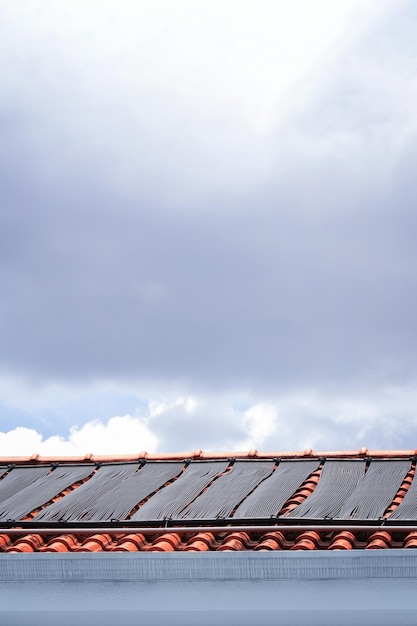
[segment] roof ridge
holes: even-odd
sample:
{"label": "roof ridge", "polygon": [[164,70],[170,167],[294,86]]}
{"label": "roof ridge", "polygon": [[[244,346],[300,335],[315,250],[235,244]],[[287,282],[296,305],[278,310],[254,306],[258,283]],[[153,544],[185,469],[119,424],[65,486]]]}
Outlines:
{"label": "roof ridge", "polygon": [[405,458],[417,456],[417,449],[401,450],[371,450],[366,447],[362,447],[357,450],[318,451],[308,448],[303,451],[282,451],[264,452],[254,449],[247,451],[204,451],[200,449],[190,452],[162,453],[149,453],[143,450],[136,454],[112,455],[95,455],[91,453],[77,456],[43,456],[36,454],[28,456],[12,456],[0,457],[0,465],[21,464],[82,463],[98,463],[139,462],[144,460],[167,461],[180,461],[196,459],[202,460],[237,459],[273,459],[277,458],[286,459],[311,458],[363,458],[368,456],[374,458]]}

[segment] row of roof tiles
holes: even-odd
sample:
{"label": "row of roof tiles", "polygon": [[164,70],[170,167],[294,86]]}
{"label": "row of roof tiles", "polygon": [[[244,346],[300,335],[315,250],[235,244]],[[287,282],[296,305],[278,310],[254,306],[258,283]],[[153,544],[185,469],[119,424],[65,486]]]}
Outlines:
{"label": "row of roof tiles", "polygon": [[17,553],[44,552],[48,553],[85,552],[169,552],[192,551],[196,552],[219,551],[265,551],[288,550],[314,550],[417,549],[417,531],[391,531],[383,529],[369,531],[323,531],[307,530],[299,532],[277,530],[262,533],[249,531],[219,532],[203,531],[195,533],[164,532],[160,534],[148,536],[139,532],[133,532],[120,535],[108,532],[90,534],[85,532],[81,534],[68,533],[50,537],[47,533],[32,533],[16,536],[5,533],[0,533],[0,552]]}
{"label": "row of roof tiles", "polygon": [[0,465],[34,463],[73,463],[92,462],[96,463],[111,462],[133,462],[145,460],[153,460],[168,461],[201,459],[212,460],[232,458],[239,459],[272,459],[276,458],[287,459],[293,459],[310,457],[317,458],[362,458],[368,456],[374,458],[402,458],[417,457],[417,449],[403,450],[371,450],[366,447],[362,447],[357,450],[331,451],[316,451],[311,448],[307,448],[303,451],[290,452],[286,451],[262,452],[255,449],[244,451],[206,452],[200,449],[190,452],[166,453],[150,453],[141,450],[138,454],[122,455],[95,455],[90,453],[80,456],[50,457],[37,454],[26,456],[0,457]]}

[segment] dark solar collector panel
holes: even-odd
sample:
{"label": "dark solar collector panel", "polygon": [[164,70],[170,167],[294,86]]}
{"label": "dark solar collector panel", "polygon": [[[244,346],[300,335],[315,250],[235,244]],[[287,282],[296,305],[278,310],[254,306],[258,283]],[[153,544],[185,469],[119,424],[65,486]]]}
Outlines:
{"label": "dark solar collector panel", "polygon": [[125,520],[130,512],[134,509],[136,505],[162,486],[168,481],[180,474],[184,466],[184,462],[155,462],[149,461],[143,467],[115,485],[89,506],[89,520],[105,521],[118,520]]}
{"label": "dark solar collector panel", "polygon": [[132,521],[140,520],[150,521],[168,519],[179,519],[182,510],[193,500],[199,495],[204,488],[208,486],[217,475],[223,473],[230,464],[226,461],[215,461],[213,462],[192,462],[175,482],[162,489],[141,506],[138,510],[131,518]]}
{"label": "dark solar collector panel", "polygon": [[[0,519],[5,520],[10,519],[19,520],[25,517],[30,513],[47,502],[74,483],[85,478],[92,473],[94,466],[90,465],[68,466],[63,465],[55,468],[51,472],[51,467],[33,468],[40,471],[31,474],[32,481],[25,487],[18,490],[0,503]],[[27,468],[17,468],[21,470],[27,471]]]}
{"label": "dark solar collector panel", "polygon": [[267,518],[278,515],[285,503],[295,492],[312,472],[318,468],[319,464],[318,460],[292,460],[290,461],[282,461],[274,473],[260,484],[242,503],[235,512],[234,517],[239,519],[250,518]]}
{"label": "dark solar collector panel", "polygon": [[350,496],[365,473],[365,462],[362,460],[327,460],[323,467],[319,482],[312,494],[302,503],[290,512],[286,517],[295,518],[318,519],[333,519],[338,515],[346,499]]}
{"label": "dark solar collector panel", "polygon": [[229,471],[219,478],[195,500],[181,512],[180,518],[199,519],[207,519],[226,518],[230,516],[233,510],[258,484],[272,473],[275,465],[273,461],[236,461]]}
{"label": "dark solar collector panel", "polygon": [[28,466],[19,466],[12,469],[9,472],[0,482],[0,504],[32,484],[40,478],[46,476],[51,470],[51,465],[36,466],[38,467]]}
{"label": "dark solar collector panel", "polygon": [[372,460],[366,473],[353,492],[346,500],[340,512],[335,518],[340,519],[379,519],[384,513],[393,500],[404,478],[411,466],[411,460],[391,460],[387,461],[379,460]]}
{"label": "dark solar collector panel", "polygon": [[35,521],[56,521],[60,520],[69,521],[91,521],[91,515],[90,511],[94,509],[96,501],[106,493],[119,485],[138,470],[138,464],[116,464],[104,465],[86,482],[72,491],[61,499],[45,508],[36,516]]}
{"label": "dark solar collector panel", "polygon": [[417,519],[417,484],[416,475],[415,475],[409,488],[400,504],[387,519],[389,520],[416,521]]}

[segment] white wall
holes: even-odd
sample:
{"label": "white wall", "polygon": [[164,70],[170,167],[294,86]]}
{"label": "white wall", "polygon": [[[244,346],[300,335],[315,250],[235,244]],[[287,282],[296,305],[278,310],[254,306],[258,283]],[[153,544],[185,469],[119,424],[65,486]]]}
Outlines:
{"label": "white wall", "polygon": [[370,626],[415,625],[417,605],[417,556],[415,551],[388,550],[384,551],[320,552],[274,552],[172,553],[26,554],[0,554],[0,625],[5,626],[58,626],[132,626],[233,626],[302,625],[315,626]]}

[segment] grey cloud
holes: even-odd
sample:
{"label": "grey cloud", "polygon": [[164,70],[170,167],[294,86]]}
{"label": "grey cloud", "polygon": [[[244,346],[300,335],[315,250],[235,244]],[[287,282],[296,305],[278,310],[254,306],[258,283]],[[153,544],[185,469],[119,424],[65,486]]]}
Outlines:
{"label": "grey cloud", "polygon": [[[414,393],[405,387],[379,388],[377,397],[373,392],[341,395],[328,393],[319,394],[306,390],[298,390],[293,394],[276,394],[269,397],[266,404],[276,414],[275,429],[264,437],[251,437],[244,417],[246,411],[257,404],[254,398],[244,406],[240,406],[229,396],[209,396],[197,398],[197,404],[192,412],[187,412],[183,404],[171,407],[150,420],[149,426],[159,439],[158,449],[166,451],[191,450],[201,448],[205,450],[230,450],[245,449],[256,447],[264,451],[297,450],[311,447],[315,450],[348,449],[356,450],[363,446],[373,449],[413,449],[416,432],[417,417],[415,409]],[[257,426],[262,429],[262,419]]]}
{"label": "grey cloud", "polygon": [[211,450],[221,449],[226,450],[235,450],[237,443],[245,438],[245,431],[239,414],[233,412],[232,407],[224,405],[212,398],[195,409],[192,413],[188,413],[184,410],[184,406],[173,407],[150,421],[150,429],[158,436],[158,449],[162,451],[183,451],[200,449]]}
{"label": "grey cloud", "polygon": [[[199,111],[175,97],[137,90],[135,103],[102,99],[95,105],[93,94],[47,69],[48,80],[41,81],[47,63],[39,50],[39,68],[24,64],[29,83],[15,90],[14,101],[3,107],[1,161],[4,165],[2,187],[0,344],[0,365],[5,371],[40,380],[84,380],[106,377],[118,380],[178,380],[192,388],[268,390],[307,386],[350,386],[416,377],[414,320],[416,315],[416,254],[413,244],[415,193],[410,162],[415,162],[415,137],[411,133],[386,164],[385,149],[394,149],[392,134],[401,125],[392,108],[379,101],[377,121],[381,126],[370,138],[368,129],[376,96],[340,62],[337,79],[332,72],[320,86],[320,95],[304,112],[289,119],[290,128],[275,130],[272,139],[256,134],[226,110]],[[374,34],[374,64],[379,68],[385,57],[380,51],[388,25]],[[354,137],[353,143],[338,144],[333,135],[342,129]],[[345,103],[357,92],[359,112],[353,116]],[[409,39],[402,56],[409,61],[416,48]],[[403,16],[399,10],[396,23],[403,29]],[[36,106],[31,110],[29,99],[33,89]],[[19,113],[11,123],[13,105]],[[310,148],[303,152],[303,136]],[[259,170],[257,157],[265,160]]]}
{"label": "grey cloud", "polygon": [[414,373],[413,331],[415,308],[414,255],[410,249],[403,260],[402,231],[393,233],[377,219],[361,221],[330,219],[297,223],[297,219],[281,218],[279,212],[269,214],[225,215],[222,219],[197,216],[171,216],[155,211],[151,217],[134,212],[123,216],[94,213],[97,221],[79,216],[73,223],[57,225],[49,233],[47,224],[34,243],[33,231],[25,233],[18,227],[19,260],[3,271],[2,356],[5,365],[52,377],[104,375],[179,377],[228,384],[243,381],[274,385],[307,378],[307,382],[343,376],[353,380],[384,359],[397,359],[408,374]]}

